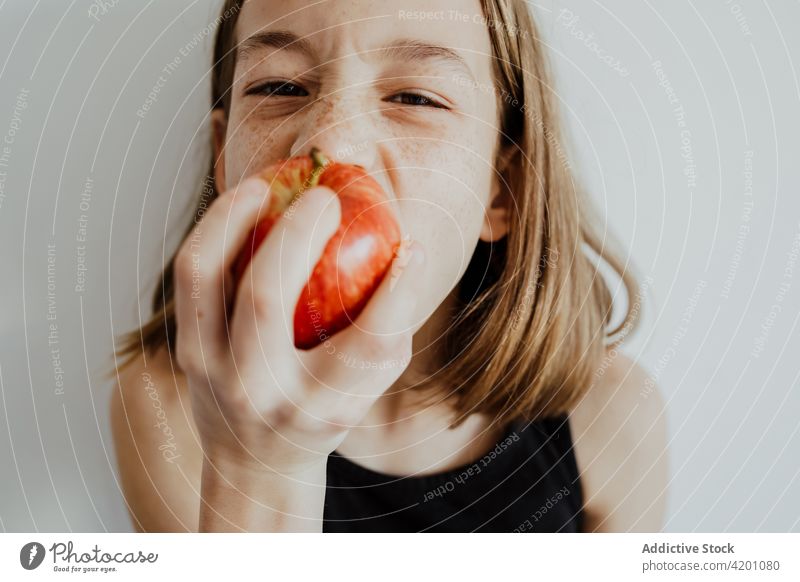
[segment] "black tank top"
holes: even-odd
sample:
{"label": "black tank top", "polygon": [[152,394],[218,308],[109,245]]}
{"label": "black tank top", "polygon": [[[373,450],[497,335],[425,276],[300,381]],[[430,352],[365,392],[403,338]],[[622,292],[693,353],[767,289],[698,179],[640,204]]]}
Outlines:
{"label": "black tank top", "polygon": [[336,452],[329,456],[327,466],[327,484],[323,521],[323,532],[580,532],[583,528],[583,496],[567,415],[534,421],[510,423],[502,439],[480,459],[457,468],[433,475],[398,477],[377,472],[357,464]]}

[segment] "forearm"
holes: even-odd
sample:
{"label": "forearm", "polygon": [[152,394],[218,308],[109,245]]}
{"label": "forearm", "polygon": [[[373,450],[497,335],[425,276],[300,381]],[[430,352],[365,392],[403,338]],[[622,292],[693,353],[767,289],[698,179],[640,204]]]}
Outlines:
{"label": "forearm", "polygon": [[203,465],[201,485],[201,500],[199,512],[199,532],[228,532],[237,531],[260,532],[321,532],[326,482],[326,465],[324,461],[289,475],[280,475],[269,471],[243,467],[224,462],[214,462],[207,459]]}

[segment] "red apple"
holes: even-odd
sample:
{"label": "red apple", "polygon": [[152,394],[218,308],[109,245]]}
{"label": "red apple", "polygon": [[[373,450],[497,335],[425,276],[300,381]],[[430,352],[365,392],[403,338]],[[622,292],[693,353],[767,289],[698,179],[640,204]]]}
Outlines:
{"label": "red apple", "polygon": [[[294,342],[298,349],[311,349],[350,324],[360,313],[388,271],[400,243],[400,230],[388,203],[388,198],[378,183],[360,166],[331,162],[314,147],[309,156],[300,156],[278,162],[259,174],[270,186],[270,200],[266,215],[253,230],[248,244],[243,248],[234,265],[234,279],[237,286],[253,255],[278,219],[295,198],[314,186],[326,186],[337,194],[341,208],[341,223],[334,236],[330,239],[301,294],[294,312]],[[305,257],[298,256],[288,259],[302,261]]]}

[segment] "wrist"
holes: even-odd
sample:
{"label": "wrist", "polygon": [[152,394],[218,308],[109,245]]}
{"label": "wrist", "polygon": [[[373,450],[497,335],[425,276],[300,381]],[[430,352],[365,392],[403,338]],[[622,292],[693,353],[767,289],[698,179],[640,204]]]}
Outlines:
{"label": "wrist", "polygon": [[327,460],[302,466],[293,465],[281,471],[275,471],[257,463],[245,463],[225,457],[206,458],[203,464],[201,483],[201,505],[199,519],[199,531],[262,531],[275,532],[303,531],[320,532],[321,528],[325,494]]}
{"label": "wrist", "polygon": [[260,455],[244,449],[225,446],[215,445],[203,447],[204,460],[203,461],[204,471],[215,469],[220,473],[233,475],[243,478],[265,478],[271,476],[278,478],[300,478],[304,473],[314,474],[327,465],[327,456],[313,453],[301,454],[274,453]]}
{"label": "wrist", "polygon": [[215,453],[205,455],[203,462],[202,479],[227,479],[244,485],[251,481],[259,483],[270,480],[277,482],[285,481],[290,482],[317,482],[320,475],[325,476],[327,464],[327,457],[322,457],[304,460],[292,460],[288,462],[269,459],[262,461],[253,458],[243,459],[235,455]]}

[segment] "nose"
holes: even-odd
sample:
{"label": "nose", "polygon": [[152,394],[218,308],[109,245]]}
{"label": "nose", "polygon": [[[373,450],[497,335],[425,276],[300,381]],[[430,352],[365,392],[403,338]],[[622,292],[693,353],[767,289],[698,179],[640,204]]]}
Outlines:
{"label": "nose", "polygon": [[328,158],[338,162],[362,166],[369,171],[373,171],[377,156],[375,137],[372,125],[374,117],[367,108],[359,104],[357,96],[340,94],[323,96],[312,104],[308,115],[304,116],[303,125],[292,147],[292,156],[308,154],[312,147],[318,147]]}

